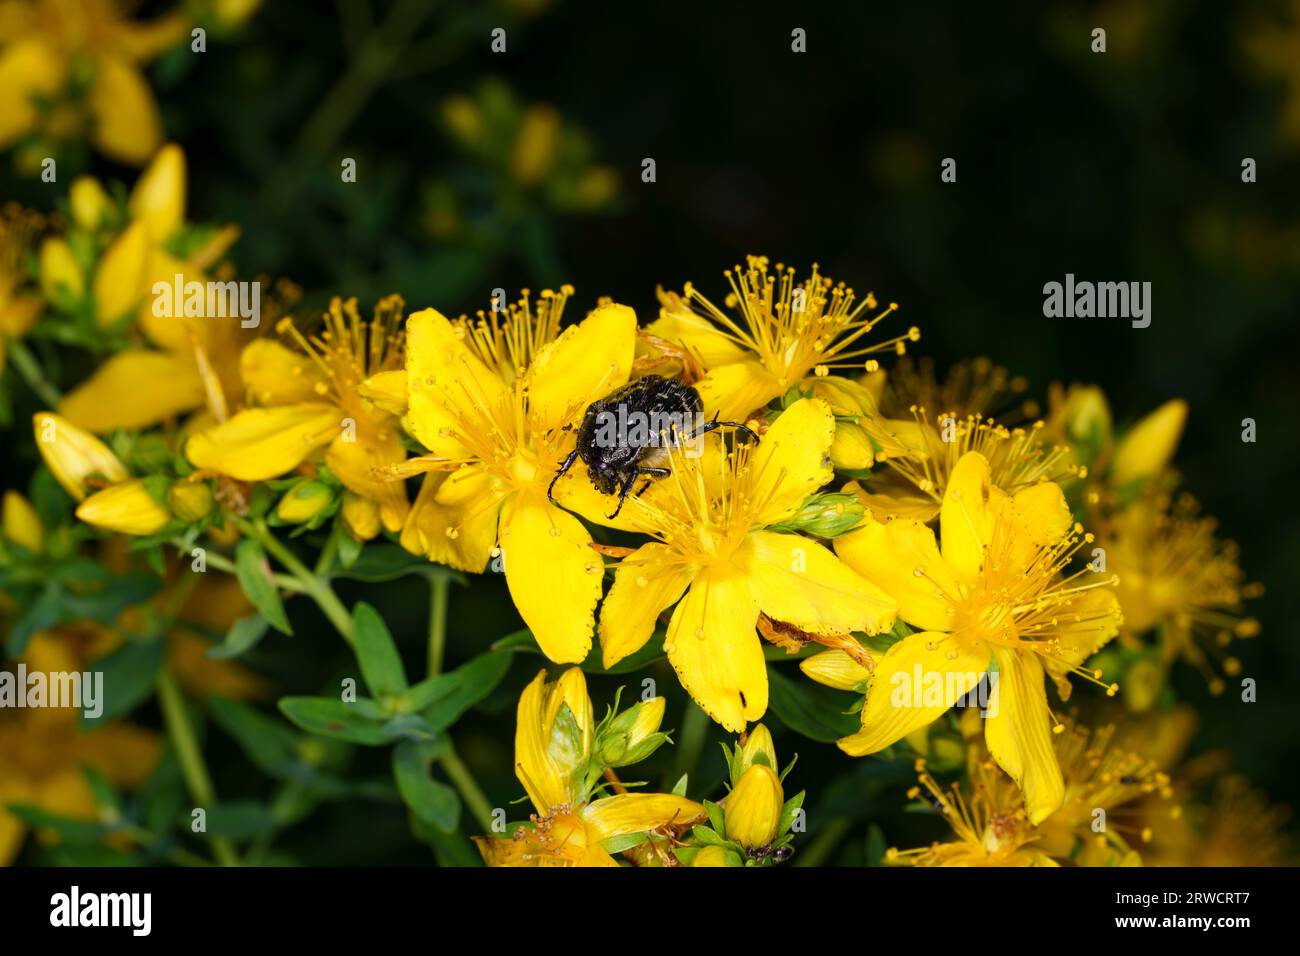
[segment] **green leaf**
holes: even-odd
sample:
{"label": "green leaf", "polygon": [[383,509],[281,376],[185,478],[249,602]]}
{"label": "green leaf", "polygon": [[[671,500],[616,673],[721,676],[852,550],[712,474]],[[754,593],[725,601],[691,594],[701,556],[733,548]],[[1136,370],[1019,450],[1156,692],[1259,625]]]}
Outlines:
{"label": "green leaf", "polygon": [[887,847],[883,832],[879,826],[873,823],[869,826],[866,841],[866,853],[867,867],[878,867],[883,865],[883,861],[887,851]]}
{"label": "green leaf", "polygon": [[459,796],[453,788],[432,778],[429,773],[430,763],[448,749],[449,741],[442,736],[430,741],[402,741],[393,750],[393,772],[400,793],[405,803],[420,820],[448,833],[454,831],[458,826],[461,808]]}
{"label": "green leaf", "polygon": [[705,799],[704,804],[711,827],[719,834],[725,834],[725,818],[723,809],[719,804]]}
{"label": "green leaf", "polygon": [[474,658],[455,670],[444,676],[451,679],[450,689],[422,712],[422,716],[434,730],[443,730],[453,725],[463,713],[494,690],[508,671],[511,661],[511,655],[489,651]]}
{"label": "green leaf", "polygon": [[237,619],[228,630],[222,643],[207,649],[206,656],[213,659],[226,659],[240,656],[258,644],[264,636],[269,625],[267,619],[260,614],[256,614]]}
{"label": "green leaf", "polygon": [[402,662],[387,626],[377,611],[369,604],[361,602],[356,605],[353,614],[356,653],[367,687],[376,698],[395,697],[406,691],[408,686]]}
{"label": "green leaf", "polygon": [[649,837],[646,832],[635,832],[612,837],[602,842],[601,846],[607,853],[616,854],[636,847],[648,841]]}
{"label": "green leaf", "polygon": [[323,736],[363,745],[378,746],[390,743],[400,736],[384,726],[382,722],[362,714],[360,707],[362,700],[352,705],[333,698],[309,697],[286,697],[279,701],[278,706],[288,719],[303,730]]}
{"label": "green leaf", "polygon": [[806,681],[795,681],[783,675],[777,668],[768,666],[770,707],[788,727],[811,739],[829,744],[860,729],[859,719],[845,712],[853,702],[854,696],[847,692],[837,691]]}
{"label": "green leaf", "polygon": [[102,711],[98,717],[90,718],[83,713],[79,720],[81,727],[97,727],[130,712],[152,694],[157,676],[165,657],[165,643],[161,640],[127,642],[94,665],[94,670],[102,674]]}
{"label": "green leaf", "polygon": [[52,829],[64,839],[74,843],[98,842],[110,829],[106,825],[96,822],[66,818],[32,805],[18,804],[9,804],[7,810],[31,827]]}
{"label": "green leaf", "polygon": [[293,635],[277,589],[272,579],[270,567],[261,544],[254,539],[243,539],[236,548],[236,576],[246,597],[271,625],[286,635]]}

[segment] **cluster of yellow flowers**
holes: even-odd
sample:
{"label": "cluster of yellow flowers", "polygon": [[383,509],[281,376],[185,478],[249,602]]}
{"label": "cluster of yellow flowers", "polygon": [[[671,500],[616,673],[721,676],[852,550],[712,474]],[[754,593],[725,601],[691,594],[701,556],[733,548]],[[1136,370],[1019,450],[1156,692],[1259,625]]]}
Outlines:
{"label": "cluster of yellow flowers", "polygon": [[[886,855],[886,862],[925,864],[1138,863],[1144,846],[1177,860],[1178,836],[1160,842],[1161,828],[1194,826],[1172,769],[1180,744],[1156,748],[1155,723],[1175,721],[1165,695],[1167,671],[1181,659],[1204,671],[1215,693],[1242,670],[1227,645],[1259,631],[1242,607],[1259,589],[1245,582],[1234,550],[1177,490],[1170,464],[1188,409],[1174,400],[1117,436],[1103,394],[1092,386],[1053,390],[1045,417],[1017,396],[1024,384],[985,360],[961,364],[945,380],[905,358],[884,369],[879,356],[904,356],[920,330],[892,327],[897,309],[812,270],[808,277],[758,256],[725,273],[731,289],[717,305],[692,286],[660,294],[660,316],[641,327],[632,308],[604,299],[576,322],[563,321],[574,290],[567,286],[456,318],[388,296],[365,319],[354,300],[333,299],[320,322],[290,315],[297,292],[283,285],[263,329],[243,329],[237,317],[163,316],[151,307],[153,283],[231,276],[221,259],[237,233],[186,224],[184,154],[164,146],[123,201],[89,178],[71,185],[66,229],[8,211],[0,235],[0,306],[6,338],[50,407],[34,415],[34,445],[84,523],[75,539],[49,533],[35,507],[13,490],[4,501],[4,565],[75,551],[93,528],[164,555],[204,542],[215,568],[242,570],[225,552],[256,539],[291,573],[267,581],[314,597],[350,642],[357,638],[346,610],[267,528],[326,529],[330,560],[350,564],[377,538],[462,572],[502,571],[511,599],[539,648],[553,663],[609,669],[660,645],[687,695],[738,742],[728,753],[729,793],[718,804],[631,790],[614,774],[664,743],[662,696],[596,721],[581,667],[534,679],[519,700],[514,762],[536,814],[477,844],[489,864],[739,865],[776,863],[790,854],[804,795],[787,799],[768,730],[769,668],[790,656],[809,680],[857,695],[861,728],[837,741],[844,754],[921,757],[917,790],[952,824],[955,841]],[[582,456],[561,476],[590,404],[653,374],[691,386],[706,418],[745,424],[664,448],[663,469],[623,503],[599,491]],[[0,803],[33,800],[76,811],[87,796],[71,779],[81,745],[46,751],[31,771],[22,729],[0,724]],[[106,357],[67,395],[50,394],[21,341],[40,323]],[[247,698],[266,692],[251,673],[186,651],[177,637],[169,666],[177,677]],[[170,628],[194,599],[192,575],[164,556],[162,609],[142,626]],[[1073,676],[1101,689],[1085,702],[1090,721],[1054,713],[1051,696],[1071,702]],[[67,626],[28,643],[24,654],[81,646]],[[14,853],[23,825],[0,808],[0,860]],[[148,738],[123,740],[135,749],[119,779],[139,783]],[[941,787],[927,767],[965,768],[971,790]],[[1095,827],[1097,811],[1139,821]],[[1011,424],[989,417],[1006,406]]]}

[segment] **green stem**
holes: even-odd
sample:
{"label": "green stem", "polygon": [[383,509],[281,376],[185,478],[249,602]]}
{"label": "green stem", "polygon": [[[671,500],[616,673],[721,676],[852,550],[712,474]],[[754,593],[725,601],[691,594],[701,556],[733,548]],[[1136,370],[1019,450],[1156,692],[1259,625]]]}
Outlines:
{"label": "green stem", "polygon": [[308,569],[291,550],[276,538],[261,520],[251,522],[237,517],[235,524],[244,535],[258,539],[265,549],[279,561],[301,584],[305,593],[312,597],[321,610],[350,645],[354,642],[353,628],[351,615],[327,582]]}
{"label": "green stem", "polygon": [[6,343],[8,352],[14,366],[34,392],[48,407],[51,411],[57,409],[62,397],[57,388],[46,379],[40,365],[22,340],[13,338]]}
{"label": "green stem", "polygon": [[[215,791],[190,721],[181,692],[173,677],[165,670],[160,673],[157,682],[158,696],[168,734],[178,758],[187,788],[192,798],[201,806],[212,807],[216,802]],[[209,838],[216,860],[223,866],[239,866],[239,860],[232,843],[225,837],[213,836]]]}
{"label": "green stem", "polygon": [[478,785],[474,777],[454,749],[449,749],[438,761],[459,792],[464,801],[485,833],[492,833],[493,811],[492,805]]}
{"label": "green stem", "polygon": [[443,574],[435,574],[430,578],[431,604],[429,630],[428,663],[428,676],[433,677],[441,673],[444,656],[447,628],[446,623],[449,598],[449,578]]}
{"label": "green stem", "polygon": [[[171,847],[162,852],[164,857],[174,863],[184,866],[207,867],[213,865],[210,861],[179,847]],[[151,849],[157,846],[160,841],[159,837],[153,833],[141,827],[133,825],[125,825],[119,828],[122,833],[137,843]]]}
{"label": "green stem", "polygon": [[852,827],[852,820],[844,817],[836,817],[826,827],[802,852],[795,855],[794,860],[796,866],[813,867],[821,865],[829,855],[841,845],[844,837]]}
{"label": "green stem", "polygon": [[695,770],[702,754],[710,722],[708,715],[692,701],[688,701],[676,749],[676,757],[670,785],[675,785],[683,774],[688,774]]}

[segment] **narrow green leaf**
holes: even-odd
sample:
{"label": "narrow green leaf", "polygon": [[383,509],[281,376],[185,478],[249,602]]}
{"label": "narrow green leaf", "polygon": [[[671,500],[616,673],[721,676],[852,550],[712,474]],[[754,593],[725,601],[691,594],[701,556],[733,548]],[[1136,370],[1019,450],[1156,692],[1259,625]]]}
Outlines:
{"label": "narrow green leaf", "polygon": [[399,736],[388,729],[380,722],[361,713],[359,708],[361,703],[349,704],[333,698],[307,697],[288,697],[280,700],[278,706],[282,713],[297,726],[306,731],[323,736],[363,745],[378,746],[390,743]]}
{"label": "narrow green leaf", "polygon": [[208,649],[206,656],[213,659],[226,659],[240,656],[258,644],[264,636],[269,625],[267,620],[260,613],[236,619],[227,632],[223,642]]}
{"label": "narrow green leaf", "polygon": [[448,833],[454,831],[458,826],[461,808],[459,796],[453,788],[432,778],[429,773],[430,763],[448,749],[448,741],[444,736],[431,741],[402,741],[393,750],[393,769],[396,783],[404,801],[420,820]]}
{"label": "narrow green leaf", "polygon": [[236,548],[236,575],[245,595],[253,605],[271,625],[286,635],[293,635],[277,589],[272,579],[270,567],[261,544],[254,539],[243,539]]}
{"label": "narrow green leaf", "polygon": [[369,604],[362,602],[356,605],[353,614],[356,653],[367,687],[376,698],[394,697],[400,695],[407,690],[407,682],[401,659],[387,626],[377,611]]}
{"label": "narrow green leaf", "polygon": [[783,675],[777,667],[768,666],[770,707],[787,726],[810,739],[828,743],[856,732],[861,724],[856,716],[844,713],[852,704],[854,696],[846,692],[832,690],[806,681],[795,681]]}

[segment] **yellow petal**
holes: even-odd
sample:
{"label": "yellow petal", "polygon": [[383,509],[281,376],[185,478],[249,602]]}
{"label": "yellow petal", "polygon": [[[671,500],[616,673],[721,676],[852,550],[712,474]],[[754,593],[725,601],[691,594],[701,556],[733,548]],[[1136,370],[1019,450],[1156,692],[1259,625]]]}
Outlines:
{"label": "yellow petal", "polygon": [[922,631],[911,635],[892,645],[877,664],[861,715],[862,730],[836,742],[849,755],[861,756],[877,752],[937,719],[979,683],[988,666],[989,658],[987,650],[977,653],[960,645],[943,633]]}
{"label": "yellow petal", "polygon": [[4,536],[10,541],[36,553],[41,552],[44,536],[44,529],[39,516],[35,509],[25,497],[15,490],[6,490],[3,495],[2,522]]}
{"label": "yellow petal", "polygon": [[161,148],[138,180],[128,199],[128,209],[131,219],[145,223],[152,242],[161,243],[183,224],[186,204],[186,166],[184,152],[175,144],[167,144]]}
{"label": "yellow petal", "polygon": [[63,84],[66,74],[65,62],[53,47],[40,40],[23,38],[0,50],[0,150],[6,149],[36,126],[39,115],[36,98],[53,96]]}
{"label": "yellow petal", "polygon": [[[18,803],[27,801],[0,789],[0,867],[8,866],[17,855],[22,846],[26,833],[26,828],[21,820],[5,809],[5,805],[10,802]],[[4,128],[0,126],[0,133]],[[0,72],[1,79],[4,73]]]}
{"label": "yellow petal", "polygon": [[61,416],[50,412],[38,412],[32,418],[37,447],[50,470],[65,490],[77,501],[82,501],[87,495],[86,479],[92,475],[99,475],[110,482],[119,482],[129,477],[126,468],[106,445],[91,434],[79,428]]}
{"label": "yellow petal", "polygon": [[1125,436],[1117,447],[1111,469],[1111,481],[1118,488],[1131,482],[1148,478],[1162,471],[1172,457],[1180,440],[1188,414],[1188,404],[1180,398],[1166,403],[1139,421]]}
{"label": "yellow petal", "polygon": [[239,366],[241,379],[251,400],[260,405],[267,406],[320,401],[325,378],[317,365],[304,355],[273,340],[262,338],[249,343],[240,354]]}
{"label": "yellow petal", "polygon": [[550,695],[546,683],[546,673],[543,669],[526,688],[520,698],[517,708],[515,747],[516,774],[538,812],[544,815],[552,808],[570,802],[574,794],[553,761],[549,751],[551,725],[545,721],[546,709]]}
{"label": "yellow petal", "polygon": [[157,733],[119,721],[87,734],[77,736],[72,759],[76,765],[87,764],[97,769],[112,785],[129,790],[137,789],[145,784],[156,769],[161,753],[161,742]]}
{"label": "yellow petal", "polygon": [[702,399],[705,415],[711,417],[716,413],[721,420],[743,422],[753,413],[784,393],[782,383],[756,360],[745,360],[711,368],[696,387]]}
{"label": "yellow petal", "polygon": [[800,670],[813,680],[826,686],[842,690],[854,691],[872,674],[843,650],[833,649],[816,654],[800,661]]}
{"label": "yellow petal", "polygon": [[1054,750],[1042,668],[1036,654],[995,647],[994,653],[998,666],[998,674],[988,701],[985,737],[991,755],[1022,791],[1031,824],[1036,825],[1060,807],[1064,796],[1064,786],[1061,772]]}
{"label": "yellow petal", "polygon": [[157,533],[170,519],[170,513],[149,494],[140,480],[134,479],[113,485],[90,496],[77,507],[76,514],[78,519],[101,529],[132,535],[145,536]]}
{"label": "yellow petal", "polygon": [[554,341],[543,347],[534,358],[527,371],[525,381],[531,411],[544,429],[554,429],[580,418],[590,403],[609,394],[626,383],[630,372],[636,344],[636,316],[632,309],[619,304],[608,304],[598,308],[577,325],[569,327]]}
{"label": "yellow petal", "polygon": [[[208,277],[201,271],[170,253],[161,246],[154,245],[148,248],[145,257],[144,288],[148,294],[146,305],[138,310],[138,323],[149,340],[159,347],[178,352],[190,350],[205,330],[219,321],[214,317],[186,316],[185,309],[187,294],[184,287],[190,282],[206,283]],[[142,224],[135,224],[131,227],[147,234],[147,228]],[[181,294],[177,296],[175,291],[178,274],[181,282]],[[164,285],[171,294],[158,295]],[[202,309],[206,311],[206,300]]]}
{"label": "yellow petal", "polygon": [[682,684],[702,709],[729,731],[740,733],[748,721],[760,719],[768,706],[768,686],[764,656],[756,628],[758,610],[744,573],[726,566],[709,569],[697,578],[675,609],[669,625],[665,648]]}
{"label": "yellow petal", "polygon": [[650,324],[646,331],[652,335],[684,347],[696,354],[707,369],[745,360],[748,353],[728,337],[708,319],[690,310],[675,293],[661,293],[660,298],[663,304],[659,318]]}
{"label": "yellow petal", "polygon": [[404,481],[386,481],[376,475],[376,471],[405,459],[405,450],[394,422],[376,427],[358,427],[353,442],[345,441],[342,434],[328,446],[325,459],[327,465],[347,488],[379,503],[383,525],[390,532],[400,531],[410,511]]}
{"label": "yellow petal", "polygon": [[80,301],[85,291],[85,283],[80,266],[70,246],[65,239],[52,237],[44,239],[40,249],[39,264],[41,287],[47,298],[54,302],[69,301],[74,304]]}
{"label": "yellow petal", "polygon": [[654,830],[667,825],[682,826],[705,817],[703,805],[679,796],[657,793],[624,793],[596,800],[584,807],[580,814],[588,829],[589,839],[597,842],[624,835]]}
{"label": "yellow petal", "polygon": [[204,384],[195,363],[172,353],[137,349],[119,352],[106,360],[92,376],[66,396],[59,409],[72,423],[100,434],[116,429],[140,429],[203,405],[205,398]]}
{"label": "yellow petal", "polygon": [[147,82],[132,63],[109,56],[97,57],[95,76],[89,95],[89,107],[95,121],[91,137],[97,150],[110,158],[134,166],[142,165],[157,150],[162,138],[161,124],[156,103]]}
{"label": "yellow petal", "polygon": [[828,454],[834,435],[834,420],[828,405],[820,399],[801,399],[785,410],[764,434],[749,461],[745,477],[747,498],[757,505],[755,524],[774,524],[793,514],[806,498],[828,482],[833,476]]}
{"label": "yellow petal", "polygon": [[135,313],[145,296],[145,279],[149,256],[149,241],[146,226],[134,222],[116,238],[100,259],[93,281],[97,324],[101,327],[108,327]]}
{"label": "yellow petal", "polygon": [[528,494],[508,503],[502,517],[500,539],[508,588],[518,611],[547,657],[558,663],[578,663],[590,652],[595,608],[602,590],[603,562],[590,547],[591,537],[578,519],[548,503],[542,495]]}
{"label": "yellow petal", "polygon": [[[500,491],[493,487],[493,478],[484,468],[463,467],[450,475],[431,473],[426,475],[401,532],[400,543],[407,551],[427,556],[431,560],[460,570],[481,573],[497,540],[497,517],[502,499]],[[468,493],[462,496],[464,504],[448,505],[437,500],[442,489],[464,488]]]}
{"label": "yellow petal", "polygon": [[407,413],[408,388],[407,381],[407,373],[405,369],[397,369],[378,373],[365,380],[358,388],[358,394],[370,401],[377,407],[401,417]]}
{"label": "yellow petal", "polygon": [[748,575],[752,594],[764,614],[812,634],[841,635],[857,632],[875,634],[892,626],[897,608],[894,600],[877,586],[864,579],[835,557],[831,551],[812,540],[798,535],[758,531],[750,533],[735,559]]}
{"label": "yellow petal", "polygon": [[426,309],[411,316],[407,322],[406,359],[408,394],[408,419],[414,436],[433,454],[452,459],[470,458],[470,453],[454,436],[455,430],[483,423],[485,415],[497,408],[506,392],[506,386],[498,376],[469,351],[448,320],[434,309]]}
{"label": "yellow petal", "polygon": [[939,515],[939,504],[932,499],[917,494],[899,493],[891,484],[889,492],[867,492],[857,481],[845,483],[842,491],[853,494],[862,502],[873,519],[882,523],[889,519],[899,519],[912,520],[927,524]]}
{"label": "yellow petal", "polygon": [[1021,490],[1011,497],[1011,511],[1018,524],[1019,531],[1036,547],[1046,547],[1054,544],[1062,538],[1073,525],[1073,519],[1061,488],[1053,482],[1042,482]]}
{"label": "yellow petal", "polygon": [[660,614],[679,599],[691,581],[693,569],[685,564],[665,545],[650,542],[621,560],[612,584],[601,608],[599,630],[603,664],[607,669],[641,648],[652,634]]}
{"label": "yellow petal", "polygon": [[350,491],[345,491],[341,502],[340,515],[345,527],[355,540],[362,541],[371,540],[379,534],[381,527],[379,507],[376,502]]}
{"label": "yellow petal", "polygon": [[904,621],[924,630],[945,631],[954,627],[953,604],[936,593],[941,592],[956,598],[960,592],[956,576],[941,556],[931,529],[919,521],[893,519],[884,522],[870,521],[859,529],[834,539],[834,550],[846,564],[897,602],[898,614]]}
{"label": "yellow petal", "polygon": [[341,413],[335,406],[321,403],[312,403],[242,411],[221,425],[190,438],[185,449],[186,455],[196,467],[210,469],[243,481],[264,481],[289,472],[336,436],[340,427]]}
{"label": "yellow petal", "polygon": [[982,566],[985,548],[990,542],[998,513],[1001,509],[1003,493],[992,485],[989,462],[979,452],[968,452],[960,458],[951,473],[940,510],[940,532],[943,557],[965,580],[974,580]]}

